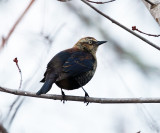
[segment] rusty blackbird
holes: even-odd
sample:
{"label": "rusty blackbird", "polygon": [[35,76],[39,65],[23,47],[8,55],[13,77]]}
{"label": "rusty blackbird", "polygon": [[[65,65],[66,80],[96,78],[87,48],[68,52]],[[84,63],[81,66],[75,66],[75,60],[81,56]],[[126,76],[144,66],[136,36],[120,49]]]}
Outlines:
{"label": "rusty blackbird", "polygon": [[62,95],[65,96],[65,95],[62,89],[70,90],[77,89],[81,87],[85,93],[85,98],[90,96],[88,94],[84,89],[83,86],[87,84],[90,81],[94,74],[97,66],[96,52],[98,47],[102,44],[108,42],[106,41],[97,41],[95,38],[91,37],[87,37],[80,39],[73,47],[60,52],[53,57],[49,63],[48,63],[46,72],[44,74],[44,78],[40,81],[45,83],[43,84],[42,88],[35,94],[39,95],[47,93],[51,88],[53,83],[54,83],[59,87],[61,88]]}

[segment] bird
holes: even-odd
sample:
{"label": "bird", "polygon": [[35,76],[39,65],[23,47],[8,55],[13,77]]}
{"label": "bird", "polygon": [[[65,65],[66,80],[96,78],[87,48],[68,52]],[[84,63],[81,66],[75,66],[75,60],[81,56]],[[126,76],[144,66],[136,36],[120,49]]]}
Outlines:
{"label": "bird", "polygon": [[73,47],[62,51],[56,54],[50,61],[47,66],[47,68],[44,74],[44,78],[40,81],[44,83],[40,90],[35,94],[37,95],[46,94],[52,87],[54,83],[61,89],[61,93],[63,97],[63,99],[65,98],[65,94],[63,90],[63,89],[68,90],[72,90],[80,88],[82,88],[85,94],[85,102],[87,97],[89,97],[88,93],[87,93],[83,87],[85,85],[90,81],[95,73],[97,66],[97,61],[96,54],[98,47],[102,44],[108,42],[106,41],[97,41],[95,38],[91,37],[84,37],[79,40]]}

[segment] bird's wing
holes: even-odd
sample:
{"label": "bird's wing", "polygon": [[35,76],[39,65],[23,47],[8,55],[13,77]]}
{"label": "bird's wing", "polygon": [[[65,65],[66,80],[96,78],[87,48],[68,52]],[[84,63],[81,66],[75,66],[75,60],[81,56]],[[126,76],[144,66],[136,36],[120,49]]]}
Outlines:
{"label": "bird's wing", "polygon": [[62,72],[66,73],[67,75],[67,77],[79,75],[83,73],[87,72],[94,69],[95,58],[94,58],[92,54],[86,52],[78,51],[79,52],[72,53],[72,55],[67,59],[63,65]]}
{"label": "bird's wing", "polygon": [[[44,72],[44,77],[41,81],[41,82],[45,82],[46,79],[50,79],[50,78],[54,77],[55,73],[56,74],[60,75],[58,74],[62,73],[63,66],[64,64],[68,59],[69,58],[71,57],[73,53],[75,53],[79,52],[79,50],[75,48],[69,48],[71,49],[67,49],[65,50],[60,52],[53,57],[50,61],[47,66],[47,69],[45,73]],[[67,77],[63,75],[63,79],[65,77]]]}
{"label": "bird's wing", "polygon": [[62,51],[55,55],[50,61],[47,66],[47,69],[45,73],[44,74],[44,78],[39,82],[45,82],[46,78],[50,78],[54,77],[55,74],[59,74],[61,71],[63,65],[67,59],[71,56],[72,52],[76,51],[74,50],[68,49],[63,51]]}

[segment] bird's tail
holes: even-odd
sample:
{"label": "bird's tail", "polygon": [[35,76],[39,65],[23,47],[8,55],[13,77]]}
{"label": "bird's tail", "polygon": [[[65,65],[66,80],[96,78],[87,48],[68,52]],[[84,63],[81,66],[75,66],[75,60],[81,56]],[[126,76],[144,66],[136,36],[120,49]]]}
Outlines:
{"label": "bird's tail", "polygon": [[47,79],[41,88],[36,94],[37,95],[45,94],[51,89],[52,85],[54,82],[54,80],[49,79],[48,81]]}

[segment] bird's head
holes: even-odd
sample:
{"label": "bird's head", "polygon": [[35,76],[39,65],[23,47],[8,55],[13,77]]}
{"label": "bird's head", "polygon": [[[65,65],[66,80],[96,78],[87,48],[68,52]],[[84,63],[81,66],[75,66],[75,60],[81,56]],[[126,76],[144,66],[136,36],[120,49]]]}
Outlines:
{"label": "bird's head", "polygon": [[96,54],[97,48],[102,44],[108,42],[106,41],[97,41],[95,38],[91,37],[84,37],[86,38],[81,38],[74,46],[74,47],[84,51],[87,51],[93,54]]}

